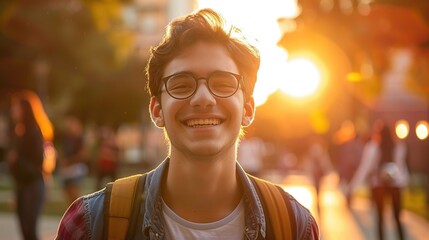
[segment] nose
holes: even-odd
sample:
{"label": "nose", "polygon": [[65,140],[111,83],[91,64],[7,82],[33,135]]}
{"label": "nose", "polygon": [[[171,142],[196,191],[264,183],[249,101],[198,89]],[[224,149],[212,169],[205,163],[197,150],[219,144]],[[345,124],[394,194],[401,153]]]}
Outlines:
{"label": "nose", "polygon": [[198,82],[197,89],[195,93],[191,98],[190,103],[193,106],[198,106],[204,108],[209,106],[213,106],[216,102],[216,100],[209,90],[207,83],[208,82],[201,79]]}

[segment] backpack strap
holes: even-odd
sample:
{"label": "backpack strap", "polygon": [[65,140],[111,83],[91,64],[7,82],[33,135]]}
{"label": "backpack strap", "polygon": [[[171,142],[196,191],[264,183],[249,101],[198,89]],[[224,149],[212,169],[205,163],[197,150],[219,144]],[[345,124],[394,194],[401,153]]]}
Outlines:
{"label": "backpack strap", "polygon": [[290,215],[288,208],[288,198],[285,198],[281,191],[283,191],[280,187],[274,184],[264,180],[248,175],[252,179],[256,186],[262,196],[263,202],[266,208],[268,217],[267,220],[271,230],[275,239],[293,239],[293,231],[291,222]]}
{"label": "backpack strap", "polygon": [[139,212],[138,209],[141,204],[142,196],[141,192],[145,184],[146,174],[139,174],[119,179],[106,185],[104,200],[104,239],[111,239],[120,240],[129,239],[131,234],[134,232]]}

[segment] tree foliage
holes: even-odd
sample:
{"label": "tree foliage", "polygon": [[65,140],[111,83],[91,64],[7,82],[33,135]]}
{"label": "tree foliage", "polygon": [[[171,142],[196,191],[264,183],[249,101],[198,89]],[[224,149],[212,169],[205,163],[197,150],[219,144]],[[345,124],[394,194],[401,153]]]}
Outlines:
{"label": "tree foliage", "polygon": [[0,3],[0,92],[6,92],[17,89],[26,88],[32,89],[39,93],[44,101],[49,107],[55,118],[61,119],[63,115],[71,113],[81,117],[84,121],[106,122],[116,125],[124,121],[134,121],[139,120],[141,109],[145,102],[143,63],[133,56],[134,40],[133,33],[125,29],[121,21],[121,2],[112,0],[96,1],[36,1],[23,0],[19,1],[7,1]]}

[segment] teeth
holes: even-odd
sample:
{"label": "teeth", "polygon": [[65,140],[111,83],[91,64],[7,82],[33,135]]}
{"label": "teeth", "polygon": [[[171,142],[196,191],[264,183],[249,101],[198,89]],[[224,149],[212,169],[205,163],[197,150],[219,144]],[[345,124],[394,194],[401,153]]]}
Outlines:
{"label": "teeth", "polygon": [[195,127],[195,128],[199,127],[212,126],[220,124],[221,121],[218,119],[191,119],[186,122],[187,126],[191,127]]}

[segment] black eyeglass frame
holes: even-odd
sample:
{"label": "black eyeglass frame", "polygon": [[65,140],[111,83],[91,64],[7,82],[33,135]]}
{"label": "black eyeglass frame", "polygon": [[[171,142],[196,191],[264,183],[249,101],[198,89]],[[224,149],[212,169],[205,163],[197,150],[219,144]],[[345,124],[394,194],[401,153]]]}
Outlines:
{"label": "black eyeglass frame", "polygon": [[[177,73],[161,78],[161,80],[165,89],[165,90],[172,98],[180,100],[184,100],[192,97],[196,92],[198,88],[198,81],[202,79],[206,81],[209,92],[214,96],[220,98],[227,98],[232,96],[237,92],[241,85],[244,93],[246,91],[245,87],[244,78],[242,75],[225,71],[215,71],[211,73],[206,77],[204,77],[196,78],[194,74],[190,72],[181,72]],[[171,94],[168,90],[167,86],[167,82],[172,78],[179,75],[187,75],[191,77],[196,82],[196,86],[194,90],[189,96],[185,97],[176,97]],[[220,96],[214,93],[210,87],[210,86],[209,82],[211,77],[215,74],[219,74],[220,73],[229,74],[233,76],[237,81],[237,87],[233,93],[227,96]],[[159,92],[163,91],[162,90],[162,87],[161,87]]]}

